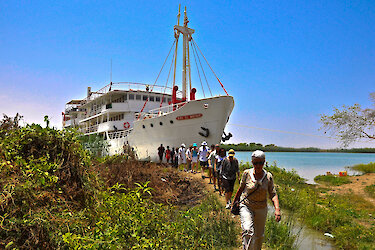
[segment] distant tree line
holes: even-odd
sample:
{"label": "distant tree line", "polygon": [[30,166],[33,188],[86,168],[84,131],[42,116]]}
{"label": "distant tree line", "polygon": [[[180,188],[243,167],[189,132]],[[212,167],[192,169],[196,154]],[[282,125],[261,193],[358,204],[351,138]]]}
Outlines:
{"label": "distant tree line", "polygon": [[220,146],[226,149],[226,150],[233,149],[236,151],[250,151],[261,150],[267,152],[334,152],[357,153],[375,153],[375,148],[356,148],[346,149],[342,148],[330,149],[322,149],[314,147],[299,148],[285,147],[276,146],[275,144],[262,145],[261,143],[256,143],[252,142],[252,143],[227,144],[223,144]]}

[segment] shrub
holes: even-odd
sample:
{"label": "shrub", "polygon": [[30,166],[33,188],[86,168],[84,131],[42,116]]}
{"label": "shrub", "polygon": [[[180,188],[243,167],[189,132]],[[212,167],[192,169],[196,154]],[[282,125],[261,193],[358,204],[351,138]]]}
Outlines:
{"label": "shrub", "polygon": [[365,173],[375,173],[375,162],[371,162],[367,164],[357,164],[351,167],[352,169]]}
{"label": "shrub", "polygon": [[365,187],[365,191],[373,198],[375,198],[375,185],[370,185]]}
{"label": "shrub", "polygon": [[294,234],[292,230],[294,226],[294,220],[292,216],[289,216],[287,220],[285,221],[276,222],[274,216],[268,216],[266,223],[265,234],[265,243],[268,248],[273,249],[297,249],[296,242],[298,235]]}
{"label": "shrub", "polygon": [[320,183],[324,183],[329,185],[338,186],[344,184],[346,184],[351,183],[351,182],[348,176],[344,176],[328,175],[319,175],[314,178],[314,180],[315,182]]}

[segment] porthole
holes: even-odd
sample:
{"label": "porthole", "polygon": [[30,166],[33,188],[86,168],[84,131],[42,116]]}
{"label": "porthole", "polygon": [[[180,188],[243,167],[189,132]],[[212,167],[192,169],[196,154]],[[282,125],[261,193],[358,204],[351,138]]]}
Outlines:
{"label": "porthole", "polygon": [[163,123],[162,122],[159,123],[162,127]]}
{"label": "porthole", "polygon": [[145,125],[143,125],[142,126],[145,130]]}
{"label": "porthole", "polygon": [[173,120],[170,120],[170,123],[173,124]]}
{"label": "porthole", "polygon": [[150,126],[153,127],[153,124],[151,122]]}

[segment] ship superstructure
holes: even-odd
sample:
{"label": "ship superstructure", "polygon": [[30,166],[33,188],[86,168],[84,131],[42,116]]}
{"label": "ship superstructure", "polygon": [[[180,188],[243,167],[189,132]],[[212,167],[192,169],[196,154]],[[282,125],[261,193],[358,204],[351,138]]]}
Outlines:
{"label": "ship superstructure", "polygon": [[[64,127],[78,127],[83,134],[88,136],[93,134],[102,135],[104,139],[108,141],[108,155],[118,154],[123,152],[124,145],[132,147],[140,159],[146,159],[157,160],[157,148],[161,145],[173,147],[178,147],[183,143],[187,145],[197,142],[205,141],[209,144],[216,144],[221,141],[225,126],[234,107],[233,97],[228,95],[224,88],[226,95],[204,98],[196,100],[196,89],[192,87],[190,60],[190,49],[197,49],[188,45],[193,42],[192,35],[195,31],[188,27],[188,20],[185,7],[184,23],[181,27],[179,23],[180,11],[178,15],[178,24],[174,26],[175,40],[171,49],[175,47],[171,68],[174,64],[172,87],[162,86],[147,84],[123,82],[111,83],[99,90],[94,92],[88,86],[86,98],[81,100],[72,100],[66,104],[63,120]],[[182,89],[180,92],[176,82],[177,51],[180,33],[183,37],[182,78]],[[221,86],[223,86],[215,75]]]}

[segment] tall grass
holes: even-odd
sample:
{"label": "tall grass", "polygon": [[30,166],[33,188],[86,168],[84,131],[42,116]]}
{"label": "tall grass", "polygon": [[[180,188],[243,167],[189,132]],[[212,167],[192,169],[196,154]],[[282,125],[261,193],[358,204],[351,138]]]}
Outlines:
{"label": "tall grass", "polygon": [[365,173],[375,173],[375,162],[371,162],[367,164],[357,164],[351,167],[352,169]]}
{"label": "tall grass", "polygon": [[330,185],[337,186],[345,184],[351,183],[351,182],[348,176],[344,176],[326,175],[319,175],[314,178],[314,181],[318,183],[322,183]]}
{"label": "tall grass", "polygon": [[296,218],[293,218],[293,216],[288,216],[286,220],[283,220],[278,223],[275,219],[273,215],[267,217],[265,232],[265,244],[268,248],[273,249],[297,249],[297,239],[300,233],[293,233],[293,229],[295,225]]}
{"label": "tall grass", "polygon": [[373,198],[375,198],[375,185],[368,185],[370,186],[366,186],[365,189],[365,190],[368,194],[370,196]]}

